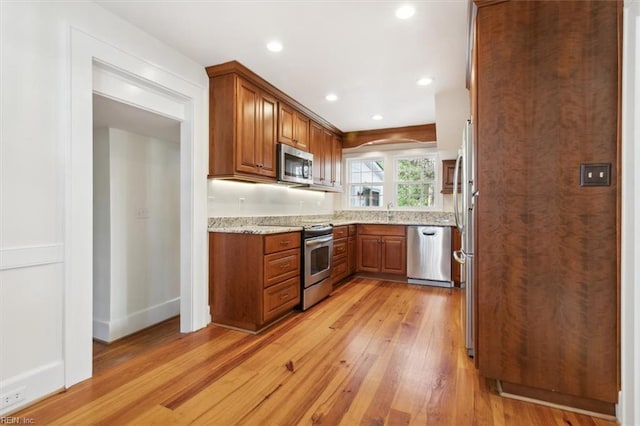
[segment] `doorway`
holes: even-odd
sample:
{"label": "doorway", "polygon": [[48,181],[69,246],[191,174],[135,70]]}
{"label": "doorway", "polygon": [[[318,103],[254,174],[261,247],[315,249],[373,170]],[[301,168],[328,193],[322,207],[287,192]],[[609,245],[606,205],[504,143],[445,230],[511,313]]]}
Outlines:
{"label": "doorway", "polygon": [[[120,339],[180,315],[180,121],[117,101],[94,93],[93,102],[93,327],[94,348],[94,373],[96,369],[96,355],[103,357],[108,351],[104,346]],[[118,345],[126,349],[117,351],[118,358],[129,359],[139,348],[134,345]],[[155,327],[154,339],[163,340],[161,331],[179,332],[179,321],[172,321],[178,327],[175,331],[169,326]],[[154,343],[147,340],[148,347]]]}
{"label": "doorway", "polygon": [[[114,100],[180,121],[180,332],[188,332],[198,330],[210,322],[207,303],[207,208],[206,204],[207,148],[207,79],[205,73],[192,73],[188,66],[167,69],[128,53],[72,27],[71,32],[71,117],[69,134],[63,151],[67,172],[65,177],[64,286],[63,336],[64,384],[66,388],[92,376],[93,266],[93,214],[92,163],[93,139],[92,95],[96,93]],[[183,71],[189,76],[184,78]]]}

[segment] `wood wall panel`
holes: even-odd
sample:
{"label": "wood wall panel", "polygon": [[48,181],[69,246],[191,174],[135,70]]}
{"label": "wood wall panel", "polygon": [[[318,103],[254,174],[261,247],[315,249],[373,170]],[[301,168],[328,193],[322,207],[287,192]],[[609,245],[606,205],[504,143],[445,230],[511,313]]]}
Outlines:
{"label": "wood wall panel", "polygon": [[[478,262],[478,364],[483,375],[514,383],[609,402],[617,401],[617,321],[617,205],[618,53],[618,2],[540,2],[504,2],[477,9],[477,132],[478,234],[476,250]],[[611,187],[580,187],[580,163],[612,163]]]}

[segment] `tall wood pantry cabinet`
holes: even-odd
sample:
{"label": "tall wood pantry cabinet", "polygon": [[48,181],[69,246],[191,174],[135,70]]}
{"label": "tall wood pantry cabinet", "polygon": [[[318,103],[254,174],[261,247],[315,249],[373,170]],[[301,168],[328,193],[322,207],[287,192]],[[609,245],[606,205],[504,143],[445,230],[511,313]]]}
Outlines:
{"label": "tall wood pantry cabinet", "polygon": [[[476,361],[482,376],[499,380],[504,392],[613,415],[619,388],[619,296],[618,263],[620,225],[618,215],[620,200],[618,165],[619,160],[621,1],[476,1],[475,44],[471,77],[472,110],[477,158],[477,213],[476,264],[477,338]],[[581,186],[581,164],[608,164],[612,168],[609,186]]]}

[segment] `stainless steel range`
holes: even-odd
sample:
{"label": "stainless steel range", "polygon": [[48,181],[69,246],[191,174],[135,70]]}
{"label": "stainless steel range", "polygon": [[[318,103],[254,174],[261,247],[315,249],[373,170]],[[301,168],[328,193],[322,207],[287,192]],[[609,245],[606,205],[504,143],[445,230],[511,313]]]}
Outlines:
{"label": "stainless steel range", "polygon": [[314,305],[329,295],[332,290],[332,285],[330,277],[331,271],[331,261],[333,249],[333,227],[329,225],[317,224],[305,226],[302,235],[303,250],[302,251],[302,259],[304,274],[301,292],[302,298],[301,305],[303,311]]}

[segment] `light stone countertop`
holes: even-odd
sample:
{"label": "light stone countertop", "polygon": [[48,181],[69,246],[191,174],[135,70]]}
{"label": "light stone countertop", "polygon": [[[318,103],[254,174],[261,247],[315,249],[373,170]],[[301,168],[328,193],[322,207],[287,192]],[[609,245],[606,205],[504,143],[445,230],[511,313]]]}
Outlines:
{"label": "light stone countertop", "polygon": [[245,225],[241,226],[221,227],[209,227],[209,232],[222,233],[256,234],[265,235],[292,232],[298,232],[302,231],[302,227],[294,226],[276,226],[254,225]]}
{"label": "light stone countertop", "polygon": [[356,224],[369,224],[392,225],[401,225],[438,226],[448,226],[452,227],[456,225],[453,221],[445,220],[406,220],[398,219],[398,220],[391,218],[389,221],[385,220],[335,220],[330,222],[334,227],[338,226],[342,226]]}
{"label": "light stone countertop", "polygon": [[229,233],[260,234],[271,234],[302,231],[304,225],[312,223],[324,223],[339,226],[358,224],[418,225],[423,226],[455,226],[452,214],[446,212],[420,213],[394,211],[388,220],[386,212],[350,212],[333,215],[307,216],[274,216],[252,217],[213,217],[208,219],[208,232]]}

